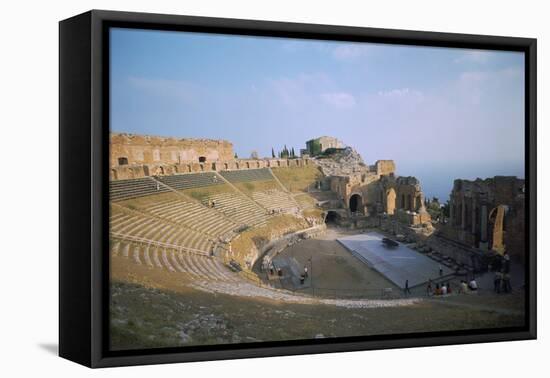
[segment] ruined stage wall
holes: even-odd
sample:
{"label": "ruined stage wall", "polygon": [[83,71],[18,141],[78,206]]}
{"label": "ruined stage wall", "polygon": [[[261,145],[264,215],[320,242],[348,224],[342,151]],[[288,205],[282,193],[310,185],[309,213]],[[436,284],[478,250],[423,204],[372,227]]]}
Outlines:
{"label": "ruined stage wall", "polygon": [[184,139],[128,134],[111,133],[110,140],[110,167],[113,168],[126,165],[132,166],[136,165],[155,164],[159,165],[189,163],[228,161],[234,159],[233,143],[223,140],[201,139]]}

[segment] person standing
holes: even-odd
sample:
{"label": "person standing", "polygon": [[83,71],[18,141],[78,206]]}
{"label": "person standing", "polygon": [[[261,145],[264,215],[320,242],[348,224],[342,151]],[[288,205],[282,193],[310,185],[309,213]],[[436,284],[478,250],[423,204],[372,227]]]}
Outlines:
{"label": "person standing", "polygon": [[427,289],[427,296],[431,296],[433,292],[432,282],[431,278],[428,282]]}
{"label": "person standing", "polygon": [[410,294],[411,294],[409,287],[409,282],[410,281],[406,280],[405,285],[404,293],[406,296]]}
{"label": "person standing", "polygon": [[497,272],[495,273],[494,282],[494,292],[498,294],[500,293],[502,278],[502,274],[501,272]]}
{"label": "person standing", "polygon": [[475,276],[470,282],[468,286],[469,290],[473,291],[477,291],[478,289],[477,283],[475,279]]}

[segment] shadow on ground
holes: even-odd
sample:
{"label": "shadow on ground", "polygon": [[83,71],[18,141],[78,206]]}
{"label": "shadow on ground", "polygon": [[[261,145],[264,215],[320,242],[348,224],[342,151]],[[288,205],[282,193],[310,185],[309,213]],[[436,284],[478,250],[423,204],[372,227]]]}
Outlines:
{"label": "shadow on ground", "polygon": [[56,343],[42,343],[38,344],[38,347],[47,352],[51,354],[58,355],[58,344]]}

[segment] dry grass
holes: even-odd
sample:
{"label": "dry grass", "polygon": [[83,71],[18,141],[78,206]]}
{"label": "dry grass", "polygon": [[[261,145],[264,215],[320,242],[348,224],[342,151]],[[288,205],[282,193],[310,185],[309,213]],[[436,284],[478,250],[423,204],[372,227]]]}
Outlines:
{"label": "dry grass", "polygon": [[320,209],[315,208],[312,208],[304,210],[302,212],[305,217],[315,218],[319,220],[323,220],[324,218],[324,211]]}
{"label": "dry grass", "polygon": [[276,168],[272,168],[272,170],[275,175],[287,189],[293,192],[302,192],[307,191],[309,185],[310,186],[323,178],[323,174],[317,166],[309,165],[310,166],[300,167]]}
{"label": "dry grass", "polygon": [[221,184],[200,188],[195,188],[183,190],[181,192],[186,195],[198,201],[202,201],[213,195],[225,193],[235,193],[234,189],[230,186],[226,184]]}
{"label": "dry grass", "polygon": [[270,241],[289,233],[304,229],[309,227],[305,220],[286,214],[270,218],[265,226],[250,229],[242,232],[238,238],[233,240],[231,244],[234,259],[238,261],[242,264],[253,259],[261,248]]}
{"label": "dry grass", "polygon": [[276,181],[272,180],[268,180],[264,181],[257,181],[238,183],[232,184],[242,192],[248,195],[248,196],[252,196],[252,193],[255,192],[271,190],[275,189],[276,190],[281,190],[281,188]]}
{"label": "dry grass", "polygon": [[[306,339],[311,339],[319,335],[326,337],[337,337],[392,334],[505,327],[523,325],[524,319],[520,314],[507,314],[498,308],[507,308],[502,304],[495,305],[495,312],[473,307],[448,306],[444,303],[427,302],[405,307],[351,309],[327,305],[292,304],[200,292],[195,290],[179,291],[161,290],[115,280],[111,286],[111,346],[114,350],[165,347]],[[477,298],[470,298],[474,302],[482,302]]]}

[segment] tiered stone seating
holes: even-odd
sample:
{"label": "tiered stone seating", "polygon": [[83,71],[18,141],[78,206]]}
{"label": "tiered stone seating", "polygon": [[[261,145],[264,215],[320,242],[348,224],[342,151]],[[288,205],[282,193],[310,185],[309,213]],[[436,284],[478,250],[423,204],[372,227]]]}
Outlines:
{"label": "tiered stone seating", "polygon": [[237,183],[255,181],[259,181],[274,180],[273,176],[268,168],[263,168],[259,169],[238,170],[232,171],[223,171],[219,173],[228,181],[232,183]]}
{"label": "tiered stone seating", "polygon": [[267,220],[266,210],[260,207],[247,197],[236,193],[221,193],[208,196],[203,202],[204,206],[209,206],[209,204],[213,204],[213,208],[228,217],[232,219],[237,223],[250,226],[257,226],[265,224]]}
{"label": "tiered stone seating", "polygon": [[162,269],[173,273],[184,274],[192,279],[201,279],[234,283],[245,281],[239,275],[232,272],[218,260],[212,257],[200,255],[195,253],[183,252],[172,248],[168,248],[142,243],[124,240],[114,239],[111,248],[111,252],[113,256],[120,255],[118,251],[123,250],[129,251],[128,255],[124,256],[132,260],[134,263],[152,268]]}
{"label": "tiered stone seating", "polygon": [[294,212],[298,210],[296,202],[286,193],[280,190],[267,190],[269,191],[255,192],[252,193],[252,198],[262,206],[270,212]]}
{"label": "tiered stone seating", "polygon": [[[115,237],[127,240],[149,242],[170,247],[201,251],[206,254],[211,252],[214,244],[213,241],[204,234],[194,230],[170,223],[154,217],[142,213],[130,211],[124,211],[118,208],[113,207],[111,211],[111,218],[110,231]],[[130,253],[122,247],[122,256],[126,256]]]}
{"label": "tiered stone seating", "polygon": [[144,196],[157,194],[169,191],[169,189],[159,184],[153,179],[149,177],[134,179],[110,181],[109,185],[110,201],[120,201]]}
{"label": "tiered stone seating", "polygon": [[187,201],[183,198],[177,199],[154,204],[150,206],[143,207],[143,210],[154,215],[171,221],[215,237],[221,237],[230,236],[233,232],[239,228],[238,224],[220,215],[220,213],[204,206],[197,202]]}
{"label": "tiered stone seating", "polygon": [[158,177],[158,180],[165,184],[174,189],[181,190],[196,188],[206,187],[208,186],[224,184],[224,181],[218,177],[214,172],[206,172],[204,173],[180,174],[168,176],[164,176]]}

